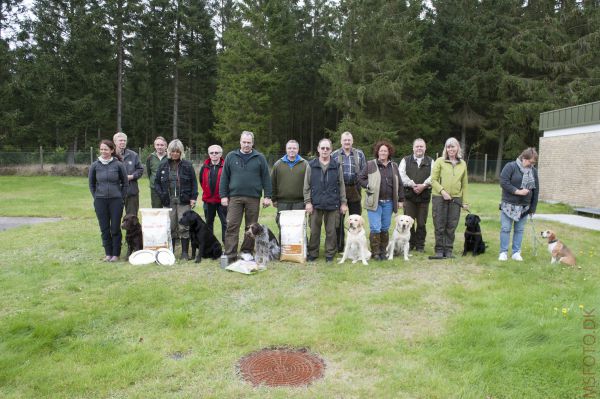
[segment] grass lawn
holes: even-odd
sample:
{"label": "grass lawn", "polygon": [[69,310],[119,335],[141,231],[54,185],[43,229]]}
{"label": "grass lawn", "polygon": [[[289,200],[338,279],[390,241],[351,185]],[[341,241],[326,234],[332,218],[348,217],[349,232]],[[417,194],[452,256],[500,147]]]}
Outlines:
{"label": "grass lawn", "polygon": [[[591,369],[600,380],[600,339],[584,347],[583,336],[590,333],[599,338],[600,273],[598,268],[600,233],[549,222],[536,221],[536,231],[551,228],[576,252],[581,271],[550,264],[545,245],[534,258],[531,226],[527,226],[523,252],[525,262],[497,262],[500,188],[496,185],[473,184],[470,189],[472,209],[482,217],[482,227],[489,249],[485,255],[442,261],[427,261],[433,245],[431,219],[428,228],[427,254],[415,254],[408,263],[402,260],[325,266],[324,259],[312,264],[271,263],[268,271],[251,276],[221,271],[216,261],[178,263],[172,267],[104,263],[99,230],[85,178],[53,177],[0,177],[0,216],[63,216],[64,221],[0,231],[0,398],[497,398],[575,398],[584,396],[583,349],[593,349],[596,363]],[[301,389],[254,387],[240,380],[234,368],[239,358],[260,348],[284,345],[309,348],[326,360],[325,378]],[[583,312],[594,309],[597,330],[583,329]],[[566,212],[566,206],[539,204],[538,213]],[[274,228],[274,211],[269,208],[260,219]],[[149,206],[148,186],[142,182],[142,206]],[[462,247],[463,223],[457,231],[456,251]]]}

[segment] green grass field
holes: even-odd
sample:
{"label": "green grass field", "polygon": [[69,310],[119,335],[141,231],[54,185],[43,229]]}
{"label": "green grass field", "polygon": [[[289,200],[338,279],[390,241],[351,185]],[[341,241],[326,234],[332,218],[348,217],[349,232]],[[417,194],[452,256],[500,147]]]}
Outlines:
{"label": "green grass field", "polygon": [[[501,191],[497,185],[473,184],[470,189],[472,210],[480,215],[489,252],[477,258],[467,257],[443,261],[428,261],[433,245],[430,220],[426,255],[416,253],[409,262],[370,262],[369,266],[346,264],[325,265],[324,260],[311,264],[272,263],[266,272],[250,276],[221,271],[216,261],[178,263],[171,267],[103,263],[99,229],[85,178],[0,177],[0,216],[63,216],[63,221],[0,231],[0,398],[522,398],[576,398],[585,395],[582,370],[584,334],[600,330],[583,330],[583,310],[600,309],[598,250],[600,233],[549,222],[536,221],[537,231],[552,227],[577,255],[580,271],[551,264],[545,246],[540,246],[534,258],[531,226],[527,226],[523,251],[525,262],[497,262],[499,224],[498,203]],[[234,368],[239,358],[260,348],[283,345],[308,348],[326,359],[325,377],[304,389],[254,387],[240,380]],[[564,213],[568,206],[540,204],[538,213]],[[600,342],[589,347],[596,350],[595,378],[600,380]],[[273,209],[263,212],[261,221],[275,227]],[[150,205],[146,181],[142,182],[142,206]],[[457,231],[456,249],[462,248],[463,224]]]}

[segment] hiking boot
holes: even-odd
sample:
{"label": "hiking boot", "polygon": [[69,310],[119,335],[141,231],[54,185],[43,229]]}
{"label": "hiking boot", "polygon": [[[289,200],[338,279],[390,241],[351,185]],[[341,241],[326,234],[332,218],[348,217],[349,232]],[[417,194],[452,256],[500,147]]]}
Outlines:
{"label": "hiking boot", "polygon": [[369,237],[372,256],[371,254],[371,259],[378,260],[382,259],[380,257],[381,240],[380,233],[370,233]]}
{"label": "hiking boot", "polygon": [[437,252],[433,255],[428,257],[428,259],[432,260],[436,260],[445,259],[444,254],[441,252]]}

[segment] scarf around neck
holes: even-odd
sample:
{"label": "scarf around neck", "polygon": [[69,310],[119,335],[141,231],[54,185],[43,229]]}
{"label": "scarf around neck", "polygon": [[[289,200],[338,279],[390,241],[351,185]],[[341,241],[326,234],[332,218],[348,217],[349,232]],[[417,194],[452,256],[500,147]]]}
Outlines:
{"label": "scarf around neck", "polygon": [[521,188],[530,189],[528,190],[534,189],[536,188],[535,184],[535,180],[533,172],[533,167],[524,167],[521,160],[518,157],[516,160],[517,165],[519,168],[523,176],[521,186]]}
{"label": "scarf around neck", "polygon": [[98,157],[98,160],[104,165],[106,165],[113,161],[114,158],[112,156],[110,159],[106,160],[101,157]]}

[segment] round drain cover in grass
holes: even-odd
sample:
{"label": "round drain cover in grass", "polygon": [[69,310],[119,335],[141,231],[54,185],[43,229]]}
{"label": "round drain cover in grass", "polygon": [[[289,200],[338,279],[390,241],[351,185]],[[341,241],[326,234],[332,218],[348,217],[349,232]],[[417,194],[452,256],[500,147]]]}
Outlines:
{"label": "round drain cover in grass", "polygon": [[256,352],[252,353],[239,360],[238,367],[238,372],[244,380],[254,385],[279,386],[306,386],[315,380],[323,377],[325,365],[321,358],[305,349],[281,348],[267,348]]}

